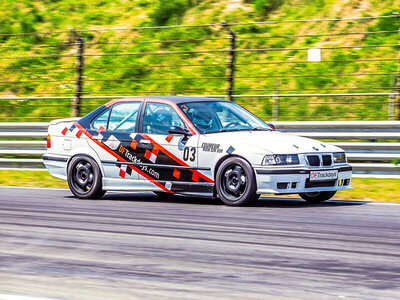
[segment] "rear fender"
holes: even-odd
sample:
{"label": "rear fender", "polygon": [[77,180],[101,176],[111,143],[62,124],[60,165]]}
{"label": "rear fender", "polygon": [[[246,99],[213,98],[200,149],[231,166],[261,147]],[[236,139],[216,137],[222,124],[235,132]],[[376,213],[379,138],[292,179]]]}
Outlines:
{"label": "rear fender", "polygon": [[104,178],[104,171],[103,166],[99,157],[95,150],[94,150],[89,146],[87,138],[82,138],[78,139],[76,138],[73,140],[78,140],[81,142],[77,143],[74,141],[70,154],[71,155],[67,163],[66,169],[67,168],[68,170],[68,167],[69,163],[73,156],[82,155],[88,156],[94,159],[98,165],[100,169],[102,175]]}

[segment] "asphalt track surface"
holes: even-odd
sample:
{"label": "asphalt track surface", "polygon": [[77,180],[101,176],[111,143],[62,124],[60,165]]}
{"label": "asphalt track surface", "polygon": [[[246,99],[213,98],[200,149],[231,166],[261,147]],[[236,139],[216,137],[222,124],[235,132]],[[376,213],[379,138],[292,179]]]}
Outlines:
{"label": "asphalt track surface", "polygon": [[7,299],[11,295],[63,299],[400,299],[400,205],[358,202],[330,201],[321,205],[309,205],[299,200],[265,198],[253,207],[227,207],[214,200],[180,197],[173,200],[162,200],[150,193],[109,193],[101,200],[77,200],[66,190],[11,188],[2,187],[0,191],[0,299]]}

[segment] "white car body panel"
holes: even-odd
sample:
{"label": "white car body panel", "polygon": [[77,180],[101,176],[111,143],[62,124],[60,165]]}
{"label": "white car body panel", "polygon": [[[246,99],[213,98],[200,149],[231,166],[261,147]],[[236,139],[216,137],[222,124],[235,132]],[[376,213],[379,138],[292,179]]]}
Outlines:
{"label": "white car body panel", "polygon": [[[238,156],[248,161],[253,168],[256,176],[257,186],[257,193],[285,194],[290,193],[301,193],[319,191],[334,191],[350,188],[351,168],[348,163],[311,167],[307,161],[307,155],[331,155],[335,152],[344,152],[340,148],[318,141],[276,131],[237,131],[201,134],[195,134],[190,136],[131,133],[97,132],[83,126],[75,119],[63,119],[50,122],[49,133],[51,137],[51,146],[44,156],[44,163],[52,176],[66,180],[69,159],[76,155],[86,155],[92,157],[99,166],[103,177],[103,190],[140,191],[162,191],[173,192],[172,187],[185,182],[187,190],[182,188],[174,191],[178,193],[209,195],[213,195],[213,187],[218,164],[227,157]],[[301,163],[297,165],[262,165],[263,157],[275,154],[298,154]],[[326,186],[310,181],[310,173],[314,170],[338,170],[338,177],[334,186]],[[130,144],[136,137],[139,142],[139,147],[145,152],[148,143],[150,151],[147,158],[139,155],[136,148],[130,148]],[[165,166],[159,163],[162,159],[160,155],[171,161]],[[187,178],[183,180],[178,176],[185,173]],[[195,187],[205,187],[204,191]]]}

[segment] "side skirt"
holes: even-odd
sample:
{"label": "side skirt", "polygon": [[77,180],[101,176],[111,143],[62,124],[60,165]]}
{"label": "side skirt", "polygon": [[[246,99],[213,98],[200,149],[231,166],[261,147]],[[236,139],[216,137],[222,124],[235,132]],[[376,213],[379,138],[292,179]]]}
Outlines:
{"label": "side skirt", "polygon": [[[107,191],[164,191],[156,186],[149,180],[126,179],[110,178],[103,178],[103,189]],[[158,181],[162,184],[171,188],[169,189],[175,193],[183,194],[185,193],[192,194],[190,193],[213,195],[213,191],[214,183],[198,183],[180,182],[174,181],[170,182],[166,181]]]}

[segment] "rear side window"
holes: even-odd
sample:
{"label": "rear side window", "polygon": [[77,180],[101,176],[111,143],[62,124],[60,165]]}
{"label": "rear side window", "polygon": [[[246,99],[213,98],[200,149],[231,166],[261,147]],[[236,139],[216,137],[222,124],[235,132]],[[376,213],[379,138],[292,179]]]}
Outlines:
{"label": "rear side window", "polygon": [[139,102],[129,102],[117,104],[112,107],[111,114],[109,120],[108,126],[108,130],[130,132],[134,132],[137,118],[139,110],[141,103]]}
{"label": "rear side window", "polygon": [[109,108],[93,120],[91,124],[91,129],[98,130],[102,127],[105,128],[103,129],[107,128],[107,125],[108,119],[110,112],[110,108]]}

